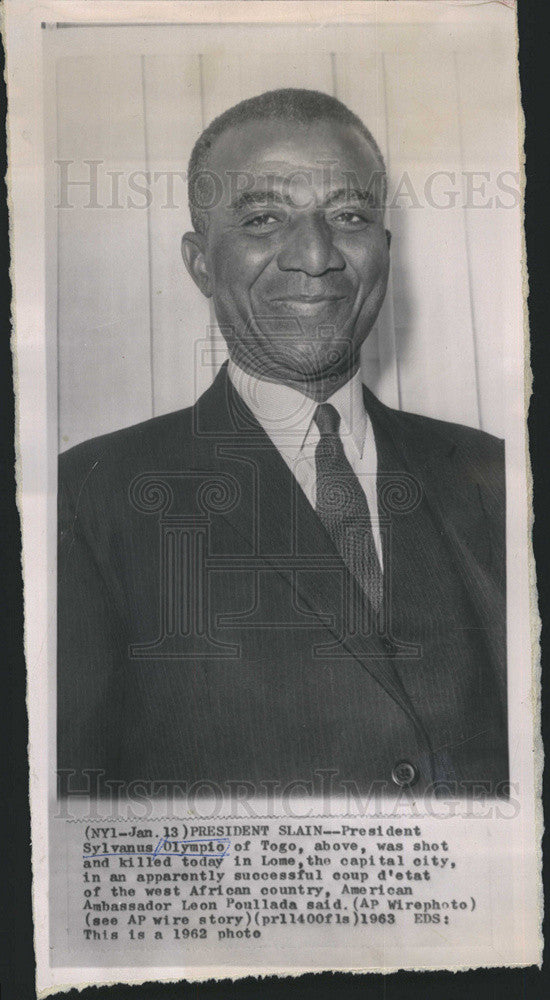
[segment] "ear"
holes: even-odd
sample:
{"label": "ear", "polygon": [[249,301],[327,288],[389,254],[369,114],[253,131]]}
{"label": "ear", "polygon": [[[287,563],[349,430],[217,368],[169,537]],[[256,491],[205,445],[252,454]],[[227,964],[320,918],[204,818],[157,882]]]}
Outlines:
{"label": "ear", "polygon": [[210,278],[206,262],[205,249],[205,237],[201,234],[193,231],[183,234],[181,247],[182,255],[187,270],[202,293],[205,297],[210,298],[212,294]]}
{"label": "ear", "polygon": [[390,249],[391,245],[392,234],[391,233],[388,229],[385,230],[388,249]]}

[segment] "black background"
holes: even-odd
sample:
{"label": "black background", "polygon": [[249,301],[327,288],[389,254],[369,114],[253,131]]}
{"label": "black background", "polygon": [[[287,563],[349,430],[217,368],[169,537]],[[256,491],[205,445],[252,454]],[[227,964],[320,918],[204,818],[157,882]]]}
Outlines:
{"label": "black background", "polygon": [[[1,440],[0,522],[2,530],[2,594],[0,604],[6,622],[0,632],[1,730],[6,742],[2,755],[1,815],[2,849],[0,856],[3,894],[0,909],[3,925],[0,964],[1,1000],[30,1000],[35,997],[31,886],[30,824],[28,797],[27,730],[19,521],[15,500],[14,457],[14,403],[12,378],[8,226],[5,185],[0,202],[3,259],[0,334],[0,418]],[[520,39],[520,75],[526,124],[526,237],[529,277],[529,309],[534,382],[529,421],[530,445],[534,479],[534,546],[537,563],[540,612],[543,619],[543,677],[548,668],[548,615],[550,604],[550,543],[548,525],[550,514],[550,329],[548,303],[550,292],[548,194],[549,77],[550,51],[546,4],[520,0],[518,15]],[[131,987],[92,988],[55,995],[70,1000],[216,1000],[272,998],[367,998],[371,1000],[453,1000],[478,994],[490,1000],[528,1000],[544,996],[545,966],[541,969],[481,970],[464,973],[399,973],[388,975],[309,975],[287,980],[273,978],[191,984],[185,983]],[[548,730],[548,694],[543,691],[543,734]],[[0,177],[6,176],[5,145],[0,164]],[[544,788],[547,803],[548,776],[546,768]]]}

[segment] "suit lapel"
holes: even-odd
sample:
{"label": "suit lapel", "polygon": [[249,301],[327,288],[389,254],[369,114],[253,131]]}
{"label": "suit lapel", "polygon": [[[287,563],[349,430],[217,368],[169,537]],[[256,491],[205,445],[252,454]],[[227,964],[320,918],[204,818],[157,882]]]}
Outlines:
{"label": "suit lapel", "polygon": [[406,472],[418,479],[435,523],[445,540],[471,603],[487,638],[488,651],[501,688],[501,694],[505,695],[503,665],[505,661],[505,632],[501,624],[506,618],[500,589],[480,559],[479,552],[484,545],[489,552],[490,526],[485,515],[484,486],[475,474],[474,461],[469,462],[460,445],[451,438],[434,432],[427,438],[411,430],[399,414],[385,407],[364,387],[365,405],[372,420],[378,447],[381,433],[389,434]]}
{"label": "suit lapel", "polygon": [[[423,728],[398,677],[381,637],[350,634],[339,626],[342,620],[342,593],[357,587],[319,518],[276,448],[231,384],[224,365],[212,386],[197,403],[195,421],[198,439],[211,440],[207,451],[210,463],[232,463],[233,473],[240,484],[241,503],[220,515],[224,521],[246,544],[245,552],[251,552],[287,582],[300,606],[307,608],[330,633],[335,641],[329,655],[333,659],[352,657],[370,674],[401,707],[423,733]],[[335,575],[330,569],[337,572],[342,582],[340,587],[335,586]]]}

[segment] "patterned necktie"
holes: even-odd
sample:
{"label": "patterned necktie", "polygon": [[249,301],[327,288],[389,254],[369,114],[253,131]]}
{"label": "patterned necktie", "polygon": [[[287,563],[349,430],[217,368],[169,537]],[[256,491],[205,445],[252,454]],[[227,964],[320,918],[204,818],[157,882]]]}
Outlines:
{"label": "patterned necktie", "polygon": [[360,585],[375,611],[380,611],[383,600],[383,579],[374,540],[368,503],[360,483],[345,454],[339,434],[340,414],[329,402],[318,406],[313,417],[321,435],[315,452],[316,474],[316,511],[348,569]]}

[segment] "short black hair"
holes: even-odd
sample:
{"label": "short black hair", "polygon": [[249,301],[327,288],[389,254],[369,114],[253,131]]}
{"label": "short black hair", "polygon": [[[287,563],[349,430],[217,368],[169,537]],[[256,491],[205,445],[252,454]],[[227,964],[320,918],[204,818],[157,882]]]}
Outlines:
{"label": "short black hair", "polygon": [[293,88],[286,88],[266,92],[254,97],[246,99],[229,108],[213,120],[198,138],[191,153],[188,169],[188,197],[192,223],[196,232],[204,232],[207,222],[207,213],[197,202],[196,194],[198,179],[208,171],[209,156],[215,140],[230,128],[259,120],[275,120],[290,121],[305,125],[318,121],[334,121],[354,127],[370,144],[380,161],[383,184],[383,202],[386,196],[386,169],[384,159],[376,140],[358,116],[339,100],[327,94],[313,90]]}

